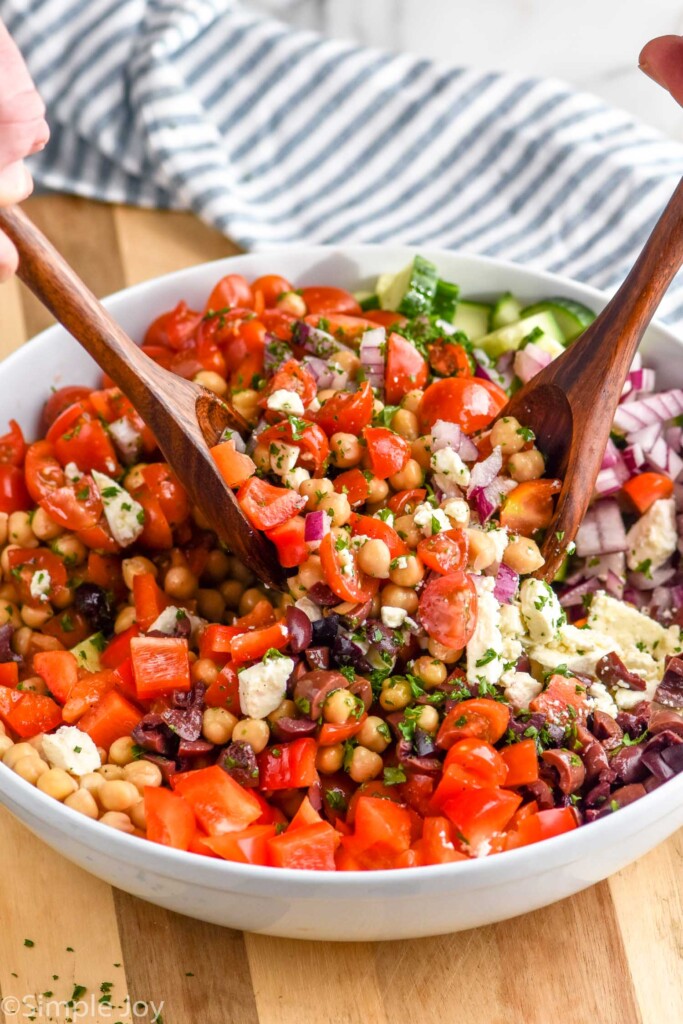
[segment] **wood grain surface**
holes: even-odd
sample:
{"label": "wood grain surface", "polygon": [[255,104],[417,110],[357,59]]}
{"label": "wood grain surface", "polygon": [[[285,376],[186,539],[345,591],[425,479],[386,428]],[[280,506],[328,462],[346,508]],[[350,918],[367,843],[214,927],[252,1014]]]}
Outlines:
{"label": "wood grain surface", "polygon": [[[388,943],[341,944],[288,941],[222,929],[175,915],[114,890],[57,856],[0,808],[0,1023],[82,1021],[91,1024],[150,1022],[160,1004],[162,1024],[390,1024],[404,1020],[430,1024],[674,1024],[683,1019],[683,912],[681,896],[683,832],[613,878],[554,906],[502,924],[445,937]],[[234,253],[231,243],[188,216],[110,207],[62,197],[41,197],[27,203],[30,214],[99,296],[168,271]],[[49,316],[16,281],[0,286],[0,358],[49,324]],[[73,996],[81,999],[71,1011],[55,1003]],[[111,1007],[97,1002],[110,991]]]}

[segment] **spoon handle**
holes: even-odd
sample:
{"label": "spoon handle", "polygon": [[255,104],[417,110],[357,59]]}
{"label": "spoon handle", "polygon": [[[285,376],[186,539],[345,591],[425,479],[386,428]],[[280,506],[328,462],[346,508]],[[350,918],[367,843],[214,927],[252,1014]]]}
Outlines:
{"label": "spoon handle", "polygon": [[[98,364],[125,392],[134,393],[143,398],[145,405],[157,405],[160,385],[157,367],[124,332],[43,234],[17,206],[0,208],[0,227],[16,246],[20,258],[18,276],[88,352]],[[178,377],[177,386],[180,390],[186,382]]]}

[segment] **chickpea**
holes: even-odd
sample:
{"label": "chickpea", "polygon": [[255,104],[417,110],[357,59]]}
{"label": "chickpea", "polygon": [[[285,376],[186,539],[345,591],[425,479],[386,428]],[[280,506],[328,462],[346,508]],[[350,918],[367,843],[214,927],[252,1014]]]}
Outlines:
{"label": "chickpea", "polygon": [[14,652],[24,658],[28,657],[32,642],[33,636],[33,630],[25,625],[17,629],[12,636],[11,645]]}
{"label": "chickpea", "polygon": [[302,586],[306,590],[310,590],[315,584],[324,580],[324,576],[319,556],[313,554],[300,566],[298,575]]}
{"label": "chickpea", "polygon": [[59,589],[57,592],[51,599],[52,607],[58,610],[63,610],[69,607],[74,603],[75,593],[75,589],[67,586]]}
{"label": "chickpea", "polygon": [[34,608],[29,605],[23,605],[20,611],[21,618],[25,625],[33,629],[38,629],[44,625],[53,615],[52,608],[48,605]]}
{"label": "chickpea", "polygon": [[115,634],[119,634],[124,632],[132,626],[136,621],[136,611],[134,606],[125,606],[118,614],[115,620],[114,627]]}
{"label": "chickpea", "polygon": [[316,767],[322,774],[332,774],[341,770],[344,758],[344,746],[341,742],[333,745],[321,747],[318,750],[316,757]]}
{"label": "chickpea", "polygon": [[257,443],[252,453],[252,458],[258,470],[266,473],[270,472],[271,467],[270,458],[270,450],[269,446],[265,444]]}
{"label": "chickpea", "polygon": [[67,772],[60,768],[50,768],[39,776],[36,783],[38,789],[57,800],[62,801],[68,796],[73,793],[78,789],[78,784]]}
{"label": "chickpea", "polygon": [[211,530],[211,524],[202,511],[197,506],[193,506],[191,512],[192,518],[197,527],[203,530]]}
{"label": "chickpea", "polygon": [[204,370],[198,372],[194,378],[194,382],[208,389],[220,397],[224,396],[229,388],[226,380],[214,371],[208,371]]}
{"label": "chickpea", "polygon": [[158,570],[155,564],[149,559],[142,556],[136,556],[122,560],[121,566],[124,583],[129,590],[133,590],[133,583],[135,576],[150,573],[156,578]]}
{"label": "chickpea", "polygon": [[424,578],[424,566],[420,559],[414,554],[410,554],[399,559],[401,565],[390,570],[390,578],[393,583],[403,587],[415,587]]}
{"label": "chickpea", "polygon": [[357,558],[359,567],[366,573],[374,578],[383,579],[389,578],[391,557],[390,549],[385,542],[380,539],[370,539],[359,549]]}
{"label": "chickpea", "polygon": [[425,689],[432,689],[441,684],[446,680],[448,674],[445,665],[439,660],[433,657],[421,656],[414,662],[412,671],[421,682]]}
{"label": "chickpea", "polygon": [[376,593],[371,600],[370,617],[373,618],[379,618],[381,613],[381,599],[379,593]]}
{"label": "chickpea", "polygon": [[5,512],[0,512],[0,546],[4,546],[7,542],[8,534],[8,529],[9,515]]}
{"label": "chickpea", "polygon": [[215,548],[208,555],[202,576],[209,582],[213,584],[221,583],[228,576],[229,568],[229,560],[227,555],[219,548]]}
{"label": "chickpea", "polygon": [[204,683],[207,687],[212,685],[218,677],[220,670],[213,660],[208,658],[200,658],[191,665],[191,677],[194,683],[200,682]]}
{"label": "chickpea", "polygon": [[351,508],[347,496],[344,494],[333,492],[326,495],[318,504],[318,508],[327,512],[331,518],[333,525],[338,527],[346,525],[349,521],[351,516]]}
{"label": "chickpea", "polygon": [[79,566],[85,561],[87,554],[87,547],[73,534],[63,534],[54,541],[52,547],[54,552],[64,559],[67,565],[72,566]]}
{"label": "chickpea", "polygon": [[160,768],[152,762],[143,759],[132,762],[124,767],[124,776],[125,780],[132,783],[141,794],[146,786],[156,787],[161,785],[163,777]]}
{"label": "chickpea", "polygon": [[147,485],[143,473],[148,464],[144,463],[138,463],[129,467],[124,478],[124,485],[125,489],[132,493],[141,487]]}
{"label": "chickpea", "polygon": [[263,719],[244,718],[235,725],[232,737],[234,742],[239,742],[248,743],[252,748],[256,754],[261,753],[266,747],[268,743],[270,734],[268,725]]}
{"label": "chickpea", "polygon": [[468,528],[464,531],[468,539],[468,564],[474,571],[481,571],[496,562],[498,557],[496,544],[486,531],[473,528]]}
{"label": "chickpea", "polygon": [[425,732],[432,734],[438,729],[439,723],[439,714],[435,707],[428,705],[424,705],[416,718],[416,725]]}
{"label": "chickpea", "polygon": [[446,665],[456,663],[462,657],[463,649],[450,649],[436,640],[430,639],[428,643],[428,650],[432,657],[442,662]]}
{"label": "chickpea", "polygon": [[250,569],[246,566],[235,556],[231,556],[229,560],[229,574],[231,578],[239,581],[246,587],[252,584],[254,580],[254,576]]}
{"label": "chickpea", "polygon": [[0,759],[5,763],[5,758],[9,751],[13,748],[14,744],[12,740],[6,734],[0,734]]}
{"label": "chickpea", "polygon": [[131,807],[128,813],[132,822],[135,827],[142,831],[146,831],[147,824],[146,817],[145,803],[144,799],[139,799],[138,802]]}
{"label": "chickpea", "polygon": [[15,550],[19,550],[19,546],[15,544],[8,544],[4,549],[0,557],[0,568],[1,568],[5,579],[12,582],[11,568],[9,558],[11,552]]}
{"label": "chickpea", "polygon": [[240,600],[238,609],[240,616],[248,615],[262,600],[266,599],[262,590],[257,587],[253,587],[244,591]]}
{"label": "chickpea", "polygon": [[239,607],[239,602],[244,591],[244,586],[239,580],[226,580],[220,587],[220,593],[224,600],[227,609],[235,610]]}
{"label": "chickpea", "polygon": [[420,529],[415,523],[413,514],[404,514],[395,518],[394,527],[399,536],[406,544],[409,548],[416,548],[423,535]]}
{"label": "chickpea", "polygon": [[334,465],[339,468],[349,468],[358,465],[364,453],[364,450],[355,434],[341,432],[337,432],[332,435],[330,439],[330,456]]}
{"label": "chickpea", "polygon": [[389,490],[387,482],[376,477],[372,477],[368,482],[368,504],[374,505],[379,504],[384,502],[388,496]]}
{"label": "chickpea", "polygon": [[417,611],[419,600],[416,592],[412,589],[390,583],[384,587],[380,594],[382,607],[387,606],[402,608],[411,616]]}
{"label": "chickpea", "polygon": [[297,709],[295,703],[289,699],[284,699],[278,707],[267,716],[267,721],[272,725],[283,718],[293,718],[297,717]]}
{"label": "chickpea", "polygon": [[16,629],[20,626],[22,621],[19,610],[14,604],[3,600],[0,604],[0,626],[7,624],[11,625]]}
{"label": "chickpea", "polygon": [[299,491],[300,495],[307,498],[306,510],[312,511],[317,508],[322,495],[330,494],[335,490],[332,481],[326,478],[311,478],[313,479],[304,480],[300,486]]}
{"label": "chickpea", "polygon": [[401,407],[404,409],[413,413],[417,413],[423,396],[423,391],[419,389],[413,389],[406,393],[401,401]]}
{"label": "chickpea", "polygon": [[134,783],[121,779],[104,782],[98,792],[98,799],[100,804],[105,811],[128,811],[139,799],[139,793]]}
{"label": "chickpea", "polygon": [[6,582],[4,583],[0,583],[0,600],[11,602],[18,602],[20,598],[18,589],[13,582]]}
{"label": "chickpea", "polygon": [[507,467],[509,474],[513,480],[520,482],[538,479],[542,476],[545,470],[545,465],[543,457],[539,451],[535,448],[528,451],[519,452],[511,457],[508,461]]}
{"label": "chickpea", "polygon": [[97,803],[89,790],[85,789],[80,789],[65,798],[64,804],[74,810],[94,820],[99,817],[99,811]]}
{"label": "chickpea", "polygon": [[276,299],[276,305],[277,308],[299,319],[304,317],[307,312],[307,306],[305,301],[302,296],[295,291],[286,291]]}
{"label": "chickpea", "polygon": [[414,412],[401,407],[394,415],[391,422],[391,426],[393,430],[408,441],[415,441],[419,435],[419,425],[417,417]]}
{"label": "chickpea", "polygon": [[331,388],[320,390],[317,395],[318,400],[322,405],[331,398],[337,393],[337,389]]}
{"label": "chickpea", "polygon": [[521,451],[526,442],[523,429],[519,421],[514,417],[504,417],[495,423],[490,433],[491,446],[500,447],[503,455],[511,455]]}
{"label": "chickpea", "polygon": [[376,753],[381,754],[389,745],[391,741],[391,735],[388,724],[381,718],[377,716],[368,716],[356,736],[358,743],[364,747]]}
{"label": "chickpea", "polygon": [[135,828],[132,823],[129,816],[125,813],[116,811],[109,811],[101,815],[100,822],[119,831],[131,834],[135,833]]}
{"label": "chickpea", "polygon": [[356,697],[347,689],[338,689],[333,691],[326,699],[323,706],[323,717],[326,722],[337,724],[345,724],[357,708]]}
{"label": "chickpea", "polygon": [[51,541],[62,535],[65,530],[59,524],[54,521],[44,509],[39,507],[35,510],[31,524],[32,530],[36,537],[41,541]]}
{"label": "chickpea", "polygon": [[3,756],[3,762],[8,768],[13,769],[16,763],[22,758],[28,756],[39,758],[40,756],[34,747],[28,742],[19,742],[10,746]]}
{"label": "chickpea", "polygon": [[384,765],[382,757],[377,753],[361,745],[354,747],[348,768],[348,772],[353,781],[361,783],[377,777],[383,770]]}
{"label": "chickpea", "polygon": [[226,610],[226,602],[220,591],[210,588],[200,588],[197,592],[197,612],[203,617],[213,622],[221,622]]}
{"label": "chickpea", "polygon": [[513,539],[508,544],[503,555],[503,562],[519,574],[528,574],[540,568],[544,563],[544,559],[536,542],[532,539],[520,536]]}
{"label": "chickpea", "polygon": [[39,757],[29,755],[19,759],[14,766],[14,772],[32,785],[36,785],[40,776],[49,770],[48,764]]}
{"label": "chickpea", "polygon": [[172,598],[183,601],[188,600],[195,596],[198,586],[198,582],[197,578],[188,568],[181,566],[173,567],[168,570],[164,579],[164,589],[167,595]]}
{"label": "chickpea", "polygon": [[408,706],[412,700],[412,692],[410,684],[407,680],[396,678],[389,678],[382,683],[382,690],[379,697],[379,704],[388,712],[400,710]]}
{"label": "chickpea", "polygon": [[128,736],[123,736],[113,742],[108,751],[108,762],[117,766],[124,767],[135,760],[135,744],[132,738]]}
{"label": "chickpea", "polygon": [[341,369],[347,373],[351,381],[356,380],[361,364],[361,362],[357,355],[350,351],[340,351],[334,355],[334,361]]}
{"label": "chickpea", "polygon": [[99,772],[91,772],[85,774],[79,778],[79,790],[85,790],[94,795],[99,789],[104,784],[105,780]]}
{"label": "chickpea", "polygon": [[24,510],[10,513],[8,523],[8,540],[12,543],[24,548],[30,548],[37,547],[39,543],[38,539],[34,533],[31,524],[32,515]]}
{"label": "chickpea", "polygon": [[413,489],[421,487],[424,477],[424,472],[421,466],[414,458],[410,458],[401,471],[389,477],[389,482],[392,488],[397,491]]}
{"label": "chickpea", "polygon": [[41,677],[37,676],[29,677],[22,681],[21,686],[22,691],[36,693],[42,695],[48,695],[49,691],[46,683]]}
{"label": "chickpea", "polygon": [[259,413],[258,403],[260,396],[258,392],[250,388],[239,391],[232,394],[232,404],[243,417],[251,424],[256,424]]}
{"label": "chickpea", "polygon": [[235,726],[238,721],[237,717],[226,709],[218,707],[209,707],[204,710],[202,722],[202,736],[209,742],[219,745],[224,745],[231,739]]}
{"label": "chickpea", "polygon": [[118,781],[124,779],[124,768],[118,765],[104,763],[97,771],[105,781]]}

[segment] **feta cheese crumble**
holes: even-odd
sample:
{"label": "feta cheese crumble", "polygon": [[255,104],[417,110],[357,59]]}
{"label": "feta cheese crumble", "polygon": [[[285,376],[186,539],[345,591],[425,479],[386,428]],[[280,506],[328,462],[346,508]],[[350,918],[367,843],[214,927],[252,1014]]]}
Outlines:
{"label": "feta cheese crumble", "polygon": [[442,531],[451,529],[451,523],[446,513],[441,508],[434,508],[428,503],[421,503],[416,508],[414,514],[414,521],[416,526],[423,531],[424,536],[429,537]]}
{"label": "feta cheese crumble", "polygon": [[52,767],[63,769],[73,775],[80,776],[96,771],[101,765],[101,760],[96,745],[89,735],[75,726],[62,726],[53,733],[44,735],[42,741],[42,749],[44,755]]}
{"label": "feta cheese crumble", "polygon": [[543,581],[527,577],[522,583],[520,589],[520,600],[521,614],[532,642],[537,643],[547,643],[552,641],[561,625],[566,622],[566,616],[559,603],[557,596],[549,585]]}
{"label": "feta cheese crumble", "polygon": [[129,546],[140,536],[144,528],[144,509],[131,495],[110,477],[93,469],[92,476],[94,481],[97,486],[103,501],[105,517],[114,538],[121,547]]}
{"label": "feta cheese crumble", "polygon": [[627,562],[629,569],[651,573],[662,566],[676,551],[678,539],[675,502],[674,498],[656,500],[645,513],[636,522],[627,533]]}
{"label": "feta cheese crumble", "polygon": [[453,523],[459,526],[466,526],[469,524],[471,511],[467,502],[461,498],[452,498],[442,504],[442,509]]}
{"label": "feta cheese crumble", "polygon": [[448,493],[449,485],[453,482],[463,488],[468,487],[470,480],[470,471],[457,452],[451,448],[445,447],[433,453],[430,462],[435,475],[435,483]]}
{"label": "feta cheese crumble", "polygon": [[297,392],[283,389],[275,390],[268,398],[267,403],[267,409],[301,416],[304,412],[304,406],[301,398]]}
{"label": "feta cheese crumble", "polygon": [[306,480],[311,479],[310,472],[303,467],[297,466],[295,468],[291,469],[283,475],[282,482],[288,487],[296,491],[298,491],[302,483]]}
{"label": "feta cheese crumble", "polygon": [[270,446],[270,465],[273,473],[282,477],[295,467],[300,454],[299,447],[285,443],[273,442]]}
{"label": "feta cheese crumble", "polygon": [[285,697],[287,681],[294,667],[294,660],[285,656],[267,658],[260,663],[251,666],[240,671],[238,676],[240,709],[248,717],[262,719],[277,709]]}
{"label": "feta cheese crumble", "polygon": [[127,464],[133,463],[139,456],[142,446],[142,436],[127,417],[123,417],[111,423],[108,428],[117,449],[123,460]]}
{"label": "feta cheese crumble", "polygon": [[42,602],[48,602],[48,594],[52,583],[50,573],[46,570],[38,570],[32,574],[30,585],[30,593],[33,598]]}
{"label": "feta cheese crumble", "polygon": [[474,633],[467,646],[466,652],[467,662],[466,674],[469,683],[484,682],[489,685],[497,683],[504,669],[504,663],[502,657],[502,637],[500,629],[500,605],[492,593],[495,583],[493,578],[479,577],[477,581],[478,599],[478,610],[477,621]]}
{"label": "feta cheese crumble", "polygon": [[542,684],[527,672],[513,671],[508,671],[501,677],[504,688],[505,697],[516,710],[527,709],[530,703],[542,690]]}
{"label": "feta cheese crumble", "polygon": [[384,625],[392,629],[400,628],[404,623],[408,614],[405,609],[398,607],[387,605],[381,608],[381,620]]}

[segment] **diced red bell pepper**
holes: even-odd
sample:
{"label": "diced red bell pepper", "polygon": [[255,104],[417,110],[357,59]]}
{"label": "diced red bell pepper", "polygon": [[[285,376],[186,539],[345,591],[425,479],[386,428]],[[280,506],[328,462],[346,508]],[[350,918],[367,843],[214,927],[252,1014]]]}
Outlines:
{"label": "diced red bell pepper", "polygon": [[131,640],[131,656],[136,689],[138,698],[148,700],[176,690],[187,691],[191,688],[191,681],[187,639],[175,637],[136,637]]}
{"label": "diced red bell pepper", "polygon": [[254,461],[247,455],[237,451],[233,440],[228,440],[215,446],[210,449],[211,454],[226,484],[233,489],[239,487],[255,474],[256,468]]}
{"label": "diced red bell pepper", "polygon": [[455,826],[458,838],[465,844],[469,852],[476,854],[480,853],[495,834],[503,832],[522,801],[521,795],[499,788],[488,787],[464,789],[453,798],[444,804],[443,811]]}
{"label": "diced red bell pepper", "polygon": [[362,433],[367,445],[367,451],[372,471],[375,476],[380,479],[385,479],[402,470],[411,457],[411,445],[407,440],[388,428],[380,427],[366,427]]}
{"label": "diced red bell pepper", "polygon": [[507,775],[504,783],[506,787],[525,785],[537,780],[539,776],[539,766],[535,743],[532,739],[519,741],[501,749],[499,753],[507,768]]}
{"label": "diced red bell pepper", "polygon": [[268,748],[258,756],[259,774],[259,788],[263,790],[280,790],[292,788],[307,788],[317,781],[318,776],[315,764],[317,746],[314,739],[306,737]]}
{"label": "diced red bell pepper", "polygon": [[423,865],[429,865],[467,860],[467,856],[455,848],[453,840],[453,826],[447,818],[441,817],[428,817],[424,820],[423,835],[413,846],[418,855],[418,864]]}
{"label": "diced red bell pepper", "polygon": [[507,833],[505,848],[510,849],[532,844],[573,830],[578,827],[576,816],[571,807],[565,808],[552,808],[527,815],[516,823],[515,829]]}
{"label": "diced red bell pepper", "polygon": [[335,853],[340,841],[339,834],[328,822],[306,825],[291,832],[289,830],[268,840],[267,845],[269,861],[273,866],[297,869],[320,870],[336,870]]}
{"label": "diced red bell pepper", "polygon": [[237,664],[261,659],[269,649],[281,650],[288,644],[289,634],[286,625],[282,622],[278,622],[273,625],[262,629],[256,629],[242,634],[234,638],[231,643],[231,652],[233,661]]}
{"label": "diced red bell pepper", "polygon": [[79,722],[79,728],[90,735],[96,745],[108,749],[116,739],[130,735],[143,716],[142,712],[115,690],[110,690],[98,704],[85,714]]}
{"label": "diced red bell pepper", "polygon": [[133,576],[133,592],[136,615],[136,621],[139,629],[146,631],[171,602],[158,585],[152,573],[143,573]]}
{"label": "diced red bell pepper", "polygon": [[306,795],[300,805],[296,813],[292,819],[288,827],[288,831],[291,832],[305,826],[319,823],[323,820],[319,813],[314,808],[308,796]]}
{"label": "diced red bell pepper", "polygon": [[209,686],[205,694],[205,704],[209,707],[221,707],[230,711],[234,714],[239,715],[239,684],[237,672],[232,662],[227,662],[223,667],[215,680]]}
{"label": "diced red bell pepper", "polygon": [[106,668],[115,669],[123,662],[130,657],[130,645],[133,638],[138,637],[140,633],[140,627],[135,623],[126,630],[114,637],[100,656],[101,665]]}
{"label": "diced red bell pepper", "polygon": [[324,723],[321,728],[318,737],[318,742],[319,746],[328,746],[345,742],[357,734],[362,727],[368,715],[363,714],[359,719],[352,718],[344,724]]}
{"label": "diced red bell pepper", "polygon": [[234,862],[253,864],[263,866],[268,865],[268,841],[274,837],[276,833],[275,824],[255,824],[242,831],[230,833],[218,836],[204,838],[202,843],[221,858]]}
{"label": "diced red bell pepper", "polygon": [[280,525],[297,514],[306,504],[306,498],[289,488],[277,487],[257,477],[252,477],[242,485],[237,493],[237,499],[244,512],[254,527],[263,530],[269,530]]}
{"label": "diced red bell pepper", "polygon": [[562,675],[552,675],[545,690],[530,702],[530,711],[542,713],[552,722],[565,726],[569,721],[575,719],[582,723],[586,720],[589,708],[586,687],[573,677],[566,677]]}
{"label": "diced red bell pepper", "polygon": [[200,658],[207,658],[216,661],[220,664],[229,658],[232,640],[242,631],[237,627],[211,623],[205,627],[202,631],[199,643]]}
{"label": "diced red bell pepper", "polygon": [[276,547],[280,564],[286,568],[293,568],[303,563],[309,556],[310,552],[304,539],[305,529],[305,521],[303,516],[297,515],[286,522],[266,532],[266,536]]}
{"label": "diced red bell pepper", "polygon": [[215,765],[210,767],[183,773],[174,777],[174,790],[191,805],[198,821],[210,836],[220,836],[228,833],[241,832],[260,818],[262,810],[258,801],[250,791],[243,788],[222,769]]}
{"label": "diced red bell pepper", "polygon": [[77,722],[109,692],[115,687],[117,677],[113,669],[95,673],[84,673],[81,678],[77,680],[71,689],[63,708],[64,721],[70,724]]}
{"label": "diced red bell pepper", "polygon": [[58,704],[49,697],[28,691],[21,691],[0,685],[0,718],[6,727],[14,731],[20,738],[27,739],[43,732],[48,732],[58,727],[62,722],[62,710]]}
{"label": "diced red bell pepper", "polygon": [[144,798],[147,838],[152,841],[177,849],[188,850],[195,835],[196,827],[194,811],[188,802],[179,795],[164,787],[144,787]]}
{"label": "diced red bell pepper", "polygon": [[18,663],[11,661],[9,662],[0,663],[0,686],[14,688],[18,685],[19,679]]}
{"label": "diced red bell pepper", "polygon": [[351,507],[356,507],[363,504],[367,501],[369,494],[369,481],[367,476],[358,468],[354,468],[346,471],[336,476],[333,482],[334,488],[338,493],[342,493],[346,495]]}
{"label": "diced red bell pepper", "polygon": [[37,652],[33,657],[33,667],[35,671],[45,682],[52,696],[61,704],[65,704],[68,699],[72,689],[78,680],[78,667],[75,656],[69,651],[56,650],[52,651]]}

